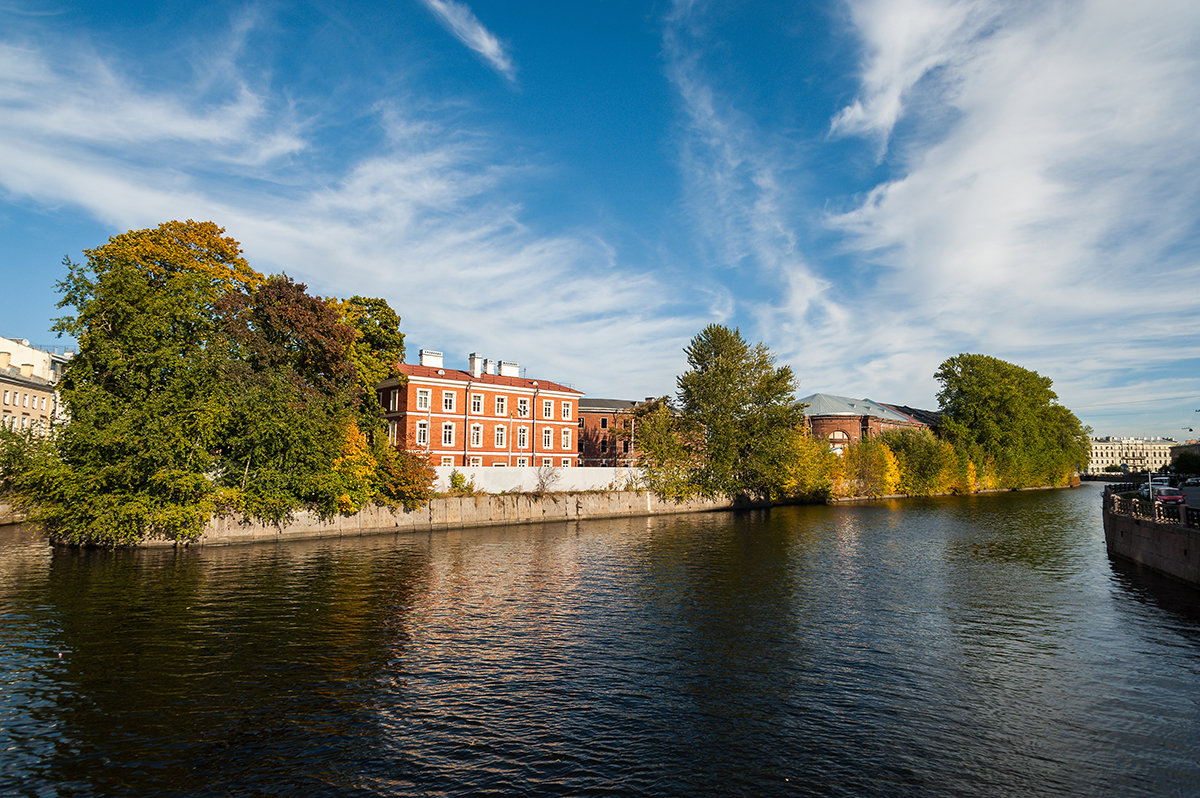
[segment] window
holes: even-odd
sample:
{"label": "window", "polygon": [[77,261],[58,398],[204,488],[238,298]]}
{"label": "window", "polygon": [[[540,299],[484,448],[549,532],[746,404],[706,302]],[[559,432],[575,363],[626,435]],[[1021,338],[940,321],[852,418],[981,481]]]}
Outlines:
{"label": "window", "polygon": [[623,442],[623,453],[628,454],[630,450],[630,442],[627,440]]}
{"label": "window", "polygon": [[441,459],[441,466],[454,466],[454,458],[451,456],[443,456]]}
{"label": "window", "polygon": [[475,414],[481,414],[483,411],[483,396],[480,394],[471,394],[471,412]]}
{"label": "window", "polygon": [[427,389],[417,389],[417,410],[429,410],[431,406],[431,390]]}
{"label": "window", "polygon": [[502,448],[506,446],[506,427],[499,425],[495,427],[494,436],[496,448]]}
{"label": "window", "polygon": [[453,412],[455,409],[455,393],[452,391],[443,391],[443,410],[446,412]]}
{"label": "window", "polygon": [[529,400],[526,398],[518,398],[517,403],[517,413],[518,417],[525,418],[529,417]]}
{"label": "window", "polygon": [[528,467],[528,462],[527,458],[523,457],[517,457],[517,467]]}
{"label": "window", "polygon": [[493,463],[493,467],[506,467],[506,464],[502,462],[495,462],[497,463]]}
{"label": "window", "polygon": [[600,429],[608,429],[608,417],[601,417],[600,422]]}
{"label": "window", "polygon": [[471,427],[470,446],[477,448],[482,446],[482,425],[478,424],[473,424]]}
{"label": "window", "polygon": [[571,420],[572,407],[570,401],[562,401],[561,405],[562,420]]}
{"label": "window", "polygon": [[482,467],[482,457],[470,457],[470,466],[475,467]]}
{"label": "window", "polygon": [[524,449],[528,447],[528,428],[524,427],[519,427],[517,431],[517,448]]}
{"label": "window", "polygon": [[442,425],[442,444],[445,446],[454,446],[454,423],[447,422]]}
{"label": "window", "polygon": [[9,398],[10,392],[5,389],[3,397],[3,404],[8,406],[9,402]]}
{"label": "window", "polygon": [[603,453],[607,453],[609,446],[609,441],[606,439],[602,439],[600,442],[600,451],[603,455]]}
{"label": "window", "polygon": [[568,458],[561,458],[561,467],[565,468],[570,467],[572,461]]}
{"label": "window", "polygon": [[391,389],[388,404],[388,409],[393,412],[398,411],[399,399],[398,401],[399,393],[399,389]]}
{"label": "window", "polygon": [[23,406],[27,409],[29,406],[29,400],[30,396],[27,392],[23,396]]}
{"label": "window", "polygon": [[553,448],[553,437],[552,430],[548,428],[543,430],[543,449],[549,450]]}
{"label": "window", "polygon": [[565,451],[569,451],[571,447],[571,429],[563,429],[561,432],[561,448]]}
{"label": "window", "polygon": [[495,400],[495,413],[499,416],[503,416],[507,414],[507,398],[503,396],[497,396]]}
{"label": "window", "polygon": [[553,462],[551,458],[543,458],[540,464],[544,467],[553,467]]}
{"label": "window", "polygon": [[418,421],[416,427],[416,444],[426,446],[429,444],[429,424],[425,421]]}
{"label": "window", "polygon": [[397,444],[398,423],[394,420],[388,421],[388,433],[389,443],[393,446]]}
{"label": "window", "polygon": [[543,417],[548,419],[553,418],[553,400],[543,400]]}

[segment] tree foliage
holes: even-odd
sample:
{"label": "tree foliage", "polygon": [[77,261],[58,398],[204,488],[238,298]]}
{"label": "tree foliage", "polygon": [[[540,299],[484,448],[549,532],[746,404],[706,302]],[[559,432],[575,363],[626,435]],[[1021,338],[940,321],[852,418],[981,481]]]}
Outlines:
{"label": "tree foliage", "polygon": [[[355,420],[362,412],[358,361],[396,351],[378,349],[354,326],[331,304],[283,275],[266,278],[249,268],[237,243],[213,223],[187,221],[125,233],[86,253],[86,265],[70,264],[60,304],[75,311],[59,319],[56,328],[77,338],[79,348],[58,388],[70,419],[46,444],[26,446],[27,466],[12,479],[25,507],[56,536],[77,543],[125,544],[153,535],[182,541],[197,535],[212,512],[231,509],[278,522],[302,504],[327,513],[352,510],[371,500],[405,503],[428,495],[429,483],[421,487],[422,467],[383,451],[364,435]],[[377,317],[399,322],[385,301],[354,298]]]}
{"label": "tree foliage", "polygon": [[685,429],[685,442],[697,448],[700,462],[694,480],[705,494],[769,498],[778,496],[787,479],[790,433],[804,427],[803,405],[795,399],[795,379],[789,366],[775,366],[775,357],[763,343],[749,345],[737,330],[713,323],[699,332],[685,349],[689,369],[678,377],[678,402]]}
{"label": "tree foliage", "polygon": [[986,473],[980,476],[1003,486],[1017,488],[1033,486],[1066,484],[1088,460],[1090,448],[1089,433],[1070,410],[1059,404],[1050,379],[1031,371],[993,357],[975,354],[960,354],[943,362],[935,375],[941,386],[938,397],[943,415],[942,434],[962,455]]}

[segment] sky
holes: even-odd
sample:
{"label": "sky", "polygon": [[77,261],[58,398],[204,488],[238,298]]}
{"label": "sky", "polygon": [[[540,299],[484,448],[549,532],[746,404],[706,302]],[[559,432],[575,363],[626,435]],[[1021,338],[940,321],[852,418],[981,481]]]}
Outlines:
{"label": "sky", "polygon": [[963,351],[1000,357],[1051,378],[1061,400],[1098,434],[1200,438],[1200,7],[1194,0],[835,0],[804,2],[401,0],[386,2],[88,2],[0,0],[0,335],[67,347],[51,331],[65,265],[113,235],[175,219],[213,220],[226,229],[258,272],[288,274],[321,296],[383,296],[401,316],[411,363],[423,347],[445,352],[447,366],[465,368],[467,353],[518,362],[530,377],[564,382],[595,397],[636,399],[673,393],[690,338],[710,322],[737,327],[748,341],[765,343],[797,375],[797,396],[821,392],[936,409],[938,364]]}

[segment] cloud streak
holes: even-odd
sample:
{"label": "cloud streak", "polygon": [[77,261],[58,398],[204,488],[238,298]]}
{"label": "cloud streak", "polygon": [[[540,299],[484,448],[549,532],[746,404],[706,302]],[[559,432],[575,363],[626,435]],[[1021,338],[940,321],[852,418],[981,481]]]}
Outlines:
{"label": "cloud streak", "polygon": [[516,75],[515,65],[500,40],[482,24],[467,5],[451,0],[420,0],[434,15],[442,25],[464,45],[477,54],[495,71],[511,83],[515,83]]}
{"label": "cloud streak", "polygon": [[[265,272],[286,271],[321,294],[385,296],[403,317],[411,349],[430,346],[463,355],[470,350],[521,362],[532,374],[575,384],[595,394],[644,395],[663,391],[663,374],[675,374],[678,352],[698,322],[677,306],[687,290],[662,286],[655,277],[621,265],[605,240],[585,229],[543,233],[529,226],[515,197],[534,180],[537,169],[500,156],[482,135],[464,134],[461,113],[445,124],[395,103],[378,103],[373,116],[384,135],[383,144],[346,161],[344,152],[331,153],[292,118],[268,85],[256,87],[235,71],[220,92],[206,84],[212,69],[198,69],[213,101],[197,108],[198,83],[150,93],[112,62],[87,54],[69,58],[11,44],[0,47],[0,189],[12,199],[25,197],[43,208],[74,207],[117,230],[151,226],[170,218],[214,219],[241,241],[253,266]],[[319,168],[297,173],[291,161],[300,153]]]}

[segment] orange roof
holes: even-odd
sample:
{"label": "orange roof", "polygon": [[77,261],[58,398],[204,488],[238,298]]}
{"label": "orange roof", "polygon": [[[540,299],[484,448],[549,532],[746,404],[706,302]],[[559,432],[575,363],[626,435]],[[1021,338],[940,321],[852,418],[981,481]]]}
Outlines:
{"label": "orange roof", "polygon": [[583,395],[583,392],[549,380],[534,380],[525,378],[485,374],[475,377],[468,371],[400,363],[399,370],[405,375],[411,377],[424,377],[459,381],[520,388],[531,390],[545,390]]}

